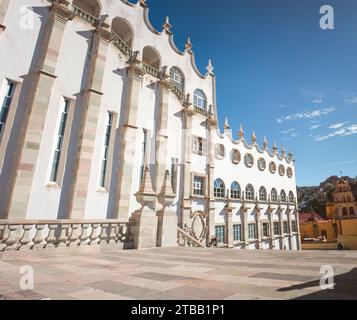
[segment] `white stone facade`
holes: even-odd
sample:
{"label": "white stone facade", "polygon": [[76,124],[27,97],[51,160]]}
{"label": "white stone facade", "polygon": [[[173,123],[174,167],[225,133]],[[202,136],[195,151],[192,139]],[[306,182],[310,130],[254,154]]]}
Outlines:
{"label": "white stone facade", "polygon": [[[0,13],[0,78],[1,84],[0,101],[3,111],[6,97],[10,101],[0,134],[0,220],[99,220],[114,219],[124,222],[133,221],[135,234],[140,236],[136,247],[151,247],[154,242],[163,246],[175,245],[178,226],[197,241],[205,244],[216,231],[221,243],[230,247],[253,249],[300,250],[300,242],[296,195],[295,167],[292,155],[273,147],[269,149],[267,142],[258,147],[255,135],[247,137],[241,129],[236,140],[226,120],[224,133],[219,131],[215,83],[216,79],[210,62],[204,76],[197,70],[191,43],[187,41],[185,52],[180,52],[175,46],[168,19],[165,23],[162,31],[156,31],[149,22],[146,0],[133,4],[126,1],[98,0],[49,1],[43,0],[14,0],[1,2]],[[215,187],[217,178],[224,182],[222,195]],[[230,192],[233,182],[239,183],[240,193]],[[245,189],[249,184],[255,189],[251,198]],[[277,191],[278,198],[271,197],[272,189]],[[261,187],[265,187],[266,195],[259,193]],[[173,75],[173,67],[180,71]],[[272,162],[275,170],[269,170]]]}

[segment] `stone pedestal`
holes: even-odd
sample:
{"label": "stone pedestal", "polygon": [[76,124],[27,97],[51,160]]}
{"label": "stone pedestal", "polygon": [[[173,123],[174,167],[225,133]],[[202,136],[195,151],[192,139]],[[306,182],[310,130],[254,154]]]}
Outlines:
{"label": "stone pedestal", "polygon": [[177,216],[175,210],[169,210],[158,212],[158,219],[157,240],[157,247],[177,247]]}
{"label": "stone pedestal", "polygon": [[134,212],[133,217],[134,224],[132,228],[134,240],[134,248],[137,249],[151,248],[155,248],[157,244],[157,232],[158,220],[154,210],[149,209],[151,208],[146,207],[142,211]]}

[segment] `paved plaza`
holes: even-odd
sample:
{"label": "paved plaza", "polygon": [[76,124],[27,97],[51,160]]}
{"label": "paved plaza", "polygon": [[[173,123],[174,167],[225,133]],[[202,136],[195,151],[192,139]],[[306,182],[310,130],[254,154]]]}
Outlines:
{"label": "paved plaza", "polygon": [[[72,299],[111,299],[197,300],[286,299],[357,299],[357,252],[345,252],[311,251],[301,252],[243,251],[223,249],[182,249],[155,249],[136,251],[122,251],[113,249],[94,252],[79,252],[68,255],[55,256],[23,255],[5,255],[0,252],[0,299]],[[320,290],[320,267],[326,265],[333,266],[335,273],[335,288],[331,290]],[[24,266],[31,266],[34,271],[34,290],[24,291],[20,290],[20,269]]]}

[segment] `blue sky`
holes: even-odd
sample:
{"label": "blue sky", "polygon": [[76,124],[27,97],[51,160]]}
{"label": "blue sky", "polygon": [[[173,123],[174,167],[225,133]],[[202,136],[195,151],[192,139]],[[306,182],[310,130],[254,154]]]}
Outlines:
{"label": "blue sky", "polygon": [[[193,44],[197,64],[203,73],[208,60],[212,58],[217,80],[218,107],[221,127],[225,117],[228,116],[232,129],[237,132],[241,123],[248,136],[255,129],[259,142],[265,135],[272,144],[275,140],[279,146],[283,144],[292,150],[296,158],[297,178],[298,185],[315,185],[331,175],[339,175],[341,170],[344,175],[357,176],[357,0],[220,0],[150,0],[150,21],[160,31],[165,17],[170,16],[175,41],[178,47],[183,50],[186,39],[190,37]],[[335,12],[335,30],[320,30],[320,7],[325,4],[332,5]]]}

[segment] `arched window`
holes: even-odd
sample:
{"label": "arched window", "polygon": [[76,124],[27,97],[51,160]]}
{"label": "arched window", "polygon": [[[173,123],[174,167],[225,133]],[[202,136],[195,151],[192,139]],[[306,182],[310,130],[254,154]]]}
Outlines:
{"label": "arched window", "polygon": [[180,69],[179,69],[176,67],[172,67],[170,70],[170,76],[171,80],[179,90],[183,93],[184,93],[185,83],[184,75],[183,74]]}
{"label": "arched window", "polygon": [[198,89],[197,88],[194,92],[193,98],[193,102],[194,106],[198,107],[202,109],[206,110],[207,106],[207,99],[205,94],[202,90]]}
{"label": "arched window", "polygon": [[294,203],[294,195],[292,191],[290,191],[289,194],[289,201],[290,203]]}
{"label": "arched window", "polygon": [[281,190],[280,196],[281,202],[287,202],[287,198],[286,193],[284,190]]}
{"label": "arched window", "polygon": [[224,182],[220,179],[217,179],[214,184],[214,196],[217,198],[224,198],[225,196],[225,186]]}
{"label": "arched window", "polygon": [[271,201],[273,202],[277,202],[278,200],[278,196],[277,191],[274,187],[271,192]]}
{"label": "arched window", "polygon": [[350,216],[354,216],[355,215],[355,211],[353,207],[351,207],[350,206],[349,211]]}
{"label": "arched window", "polygon": [[262,186],[259,190],[259,200],[262,201],[266,201],[267,199],[267,193],[265,187]]}
{"label": "arched window", "polygon": [[239,182],[233,182],[231,185],[231,198],[234,199],[240,199],[241,195],[240,196],[241,192],[241,189],[239,184],[237,183]]}
{"label": "arched window", "polygon": [[143,50],[143,54],[142,58],[143,62],[151,67],[155,68],[156,70],[160,70],[161,64],[161,59],[159,53],[153,48],[149,46],[145,46]]}
{"label": "arched window", "polygon": [[97,0],[74,0],[73,2],[73,6],[80,9],[90,15],[96,18],[99,18],[100,14],[101,8]]}
{"label": "arched window", "polygon": [[[117,17],[118,18],[114,18],[112,24],[111,28],[114,35],[118,37],[125,45],[127,47],[130,49],[132,48],[134,35],[133,30],[130,24],[125,20]],[[131,52],[127,52],[128,54]]]}
{"label": "arched window", "polygon": [[247,200],[254,200],[254,189],[252,185],[250,184],[249,183],[246,187],[246,191],[245,189],[246,194],[246,196],[245,194]]}

